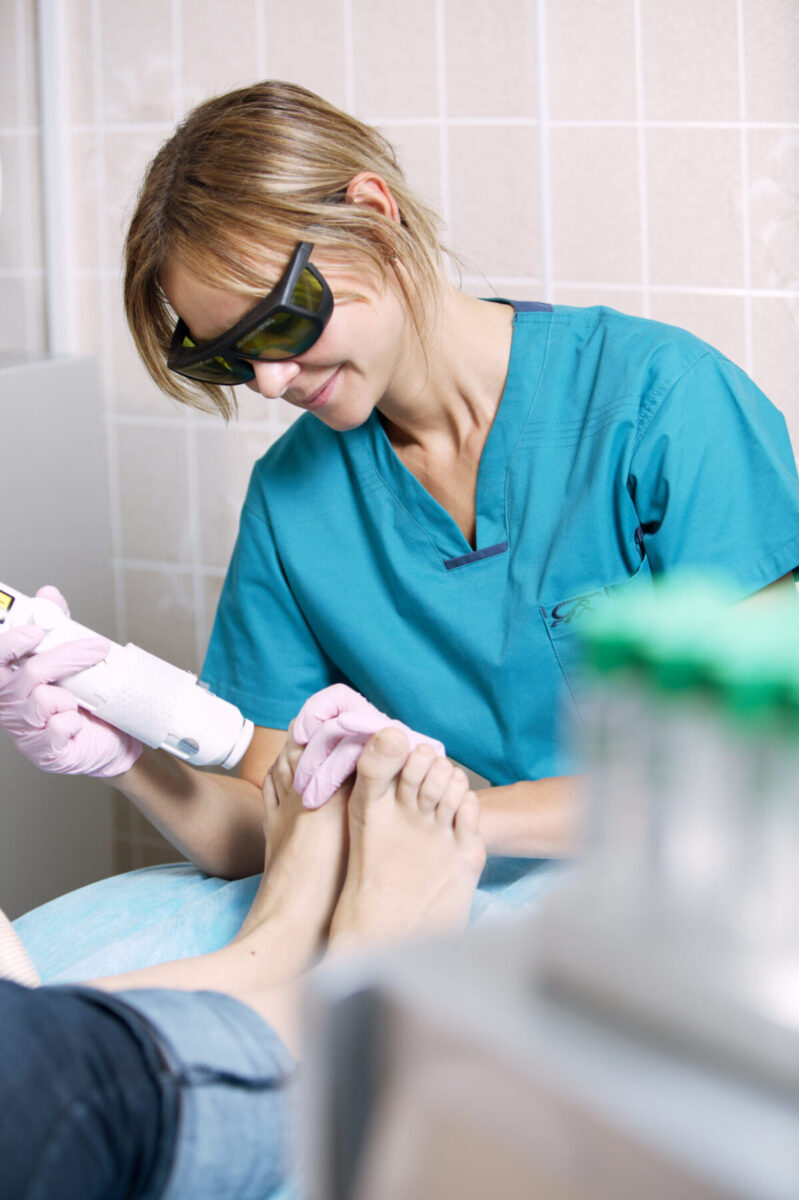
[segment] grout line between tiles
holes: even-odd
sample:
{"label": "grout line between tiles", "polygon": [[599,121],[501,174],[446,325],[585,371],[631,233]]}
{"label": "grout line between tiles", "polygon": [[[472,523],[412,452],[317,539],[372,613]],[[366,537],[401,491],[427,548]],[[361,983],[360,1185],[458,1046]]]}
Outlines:
{"label": "grout line between tiles", "polygon": [[546,0],[535,0],[536,5],[538,114],[539,190],[539,227],[541,270],[544,301],[552,302],[554,282],[554,259],[550,131],[551,125],[549,113],[549,86],[547,64],[547,45]]}
{"label": "grout line between tiles", "polygon": [[745,290],[745,324],[744,328],[745,348],[745,364],[747,372],[752,376],[754,369],[753,318],[752,293],[751,216],[749,193],[749,143],[748,132],[745,122],[747,110],[745,43],[743,0],[736,1],[739,82],[739,97],[741,124],[741,198],[744,282]]}
{"label": "grout line between tiles", "polygon": [[449,156],[449,140],[447,122],[448,104],[446,75],[447,57],[446,43],[447,33],[446,16],[444,0],[436,0],[435,15],[436,40],[437,98],[438,111],[439,175],[441,202],[440,213],[448,239],[451,228],[452,215],[451,208],[451,188]]}
{"label": "grout line between tiles", "polygon": [[107,214],[105,135],[102,124],[104,100],[102,69],[103,56],[102,51],[103,31],[100,0],[92,0],[91,12],[93,107],[97,133],[98,179],[98,217],[97,230],[98,260],[101,268],[100,283],[100,321],[102,334],[103,352],[98,358],[105,416],[105,430],[108,461],[108,483],[112,570],[117,641],[127,642],[127,611],[123,572],[114,566],[121,556],[123,545],[123,530],[121,496],[119,488],[120,457],[117,428],[113,420],[114,368],[111,319],[111,306],[106,302],[110,278],[117,277],[108,264],[103,232]]}
{"label": "grout line between tiles", "polygon": [[647,150],[645,89],[641,0],[635,0],[634,8],[635,60],[636,90],[638,163],[640,217],[642,296],[642,315],[647,318],[651,316],[651,273]]}

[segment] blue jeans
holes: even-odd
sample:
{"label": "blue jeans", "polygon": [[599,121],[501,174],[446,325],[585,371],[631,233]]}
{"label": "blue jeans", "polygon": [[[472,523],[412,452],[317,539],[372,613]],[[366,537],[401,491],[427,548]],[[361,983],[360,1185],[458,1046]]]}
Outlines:
{"label": "blue jeans", "polygon": [[147,989],[109,994],[91,988],[50,986],[32,989],[0,980],[0,1113],[0,1200],[122,1200],[211,1200],[264,1200],[284,1179],[291,1164],[290,1124],[295,1063],[282,1041],[249,1007],[221,993]]}

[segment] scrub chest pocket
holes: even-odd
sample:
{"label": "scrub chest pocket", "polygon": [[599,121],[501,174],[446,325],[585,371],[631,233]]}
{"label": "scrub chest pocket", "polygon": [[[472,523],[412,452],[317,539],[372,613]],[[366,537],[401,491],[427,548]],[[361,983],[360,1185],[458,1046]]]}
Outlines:
{"label": "scrub chest pocket", "polygon": [[586,620],[603,611],[607,606],[623,596],[631,589],[651,586],[652,576],[645,558],[636,574],[620,584],[597,589],[540,606],[539,612],[548,636],[550,646],[558,665],[564,683],[561,716],[564,726],[564,736],[568,737],[574,734],[574,721],[583,724],[583,698],[586,686],[586,678],[583,653],[582,633]]}

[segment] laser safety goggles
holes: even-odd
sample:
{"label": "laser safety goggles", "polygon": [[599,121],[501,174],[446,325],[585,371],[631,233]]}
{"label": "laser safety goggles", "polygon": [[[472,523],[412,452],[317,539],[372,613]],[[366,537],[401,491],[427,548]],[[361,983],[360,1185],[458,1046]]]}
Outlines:
{"label": "laser safety goggles", "polygon": [[206,342],[196,342],[182,318],[177,322],[167,359],[168,369],[194,380],[219,385],[235,385],[252,380],[256,376],[249,360],[278,361],[293,358],[303,353],[319,338],[333,311],[333,298],[328,284],[318,270],[308,262],[314,244],[300,241],[296,247],[286,270],[274,288],[240,321],[218,337]]}

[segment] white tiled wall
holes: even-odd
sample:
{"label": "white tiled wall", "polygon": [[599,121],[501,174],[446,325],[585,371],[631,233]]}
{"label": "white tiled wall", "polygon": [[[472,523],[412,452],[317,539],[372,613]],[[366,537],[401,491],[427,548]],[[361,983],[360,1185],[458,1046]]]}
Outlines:
{"label": "white tiled wall", "polygon": [[[122,319],[119,273],[125,223],[146,162],[183,112],[206,96],[267,75],[300,81],[383,128],[397,146],[410,178],[445,217],[448,244],[462,257],[466,290],[579,304],[599,302],[689,327],[741,363],[784,410],[799,447],[799,8],[795,0],[504,0],[500,6],[475,0],[226,0],[63,0],[69,18],[75,279],[80,347],[100,357],[106,398],[118,632],[196,670],[202,655],[251,463],[291,419],[281,406],[247,395],[236,427],[184,412],[159,395],[136,361]],[[35,0],[0,0],[0,147],[6,184],[0,232],[0,348],[42,348],[43,304]],[[120,866],[135,865],[160,849],[146,825],[119,804]]]}

